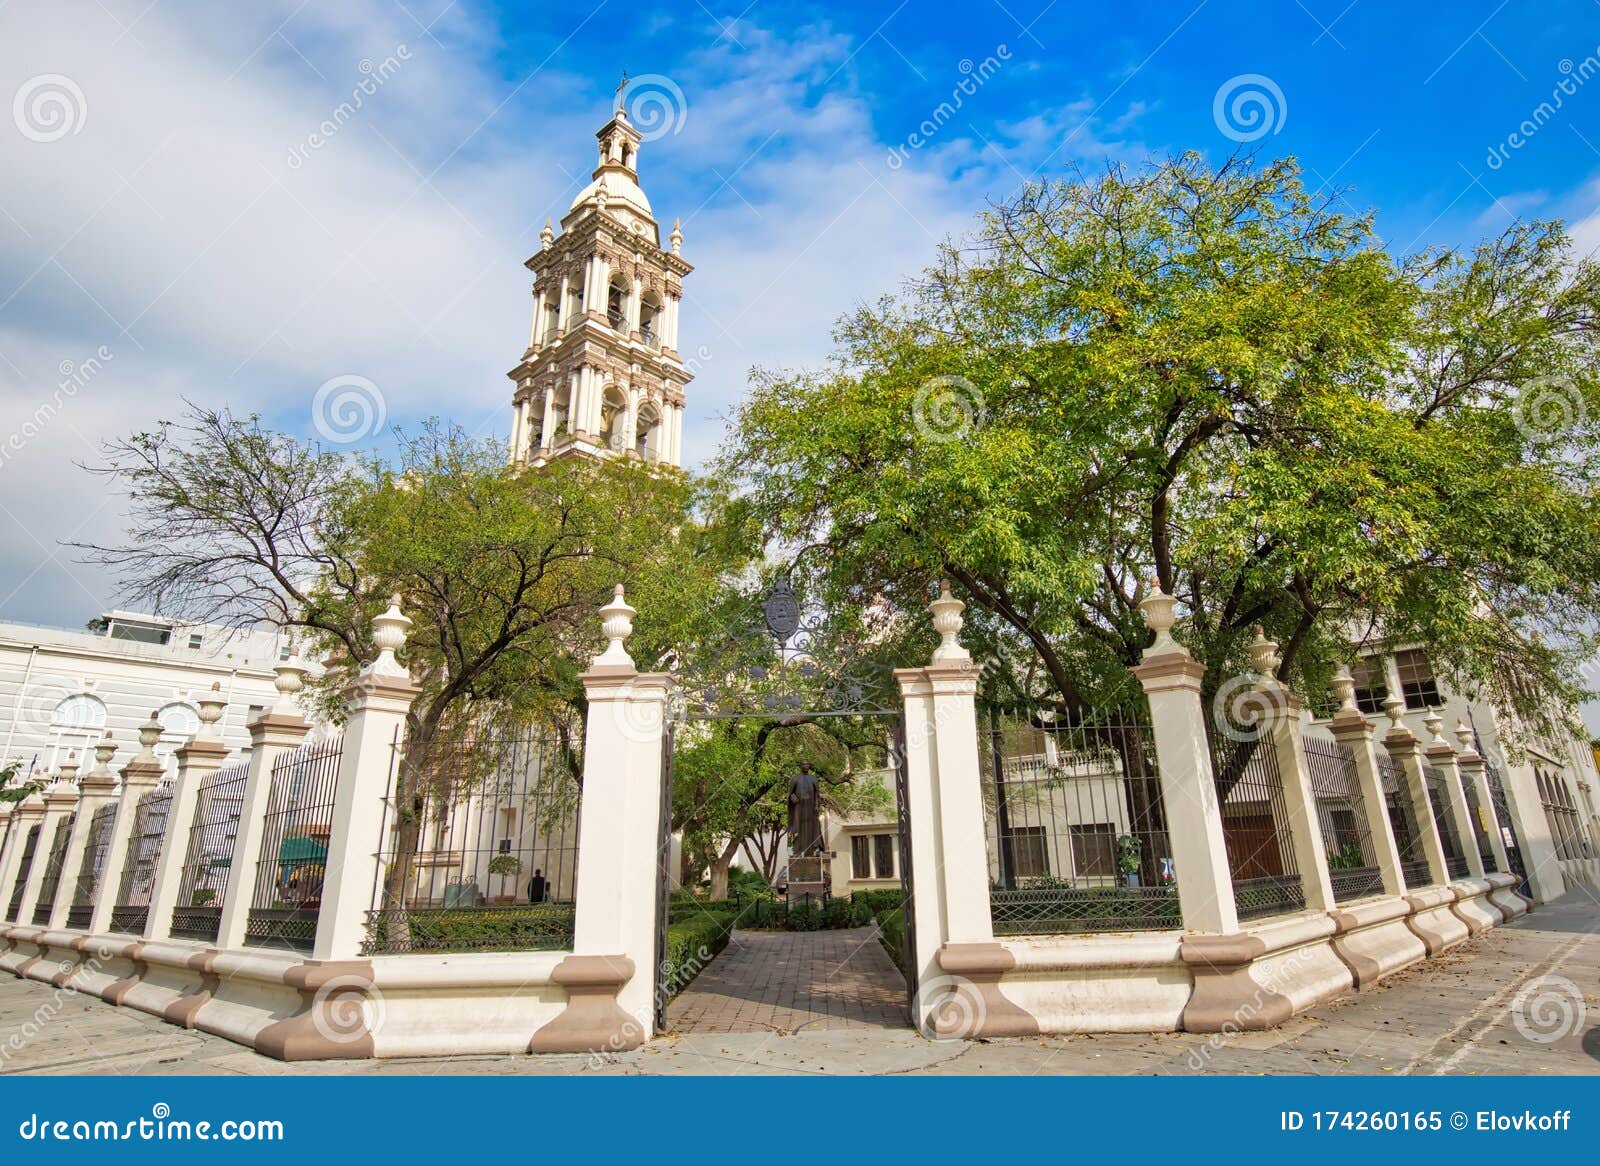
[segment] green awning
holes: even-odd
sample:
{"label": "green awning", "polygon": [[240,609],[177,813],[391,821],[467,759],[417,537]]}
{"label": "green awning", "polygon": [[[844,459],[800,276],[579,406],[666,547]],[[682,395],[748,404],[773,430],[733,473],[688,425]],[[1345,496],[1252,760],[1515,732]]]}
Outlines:
{"label": "green awning", "polygon": [[327,852],[326,847],[309,838],[297,837],[284,839],[279,848],[279,861],[284,864],[293,863],[319,862],[325,860]]}

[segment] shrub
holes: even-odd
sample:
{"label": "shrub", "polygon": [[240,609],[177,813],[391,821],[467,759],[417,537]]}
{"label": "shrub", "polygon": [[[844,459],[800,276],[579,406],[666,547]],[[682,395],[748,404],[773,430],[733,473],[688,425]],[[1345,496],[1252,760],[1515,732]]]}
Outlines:
{"label": "shrub", "polygon": [[665,980],[665,989],[669,999],[682,991],[727,944],[732,928],[725,915],[710,914],[670,923],[667,931]]}
{"label": "shrub", "polygon": [[[570,904],[549,905],[506,908],[424,908],[376,912],[370,921],[364,951],[371,953],[394,951],[420,952],[557,950],[572,945],[574,910]],[[395,925],[403,915],[405,925],[404,932]]]}
{"label": "shrub", "polygon": [[876,921],[879,929],[881,942],[895,965],[904,973],[904,951],[905,937],[903,908],[897,906],[882,911],[876,915]]}

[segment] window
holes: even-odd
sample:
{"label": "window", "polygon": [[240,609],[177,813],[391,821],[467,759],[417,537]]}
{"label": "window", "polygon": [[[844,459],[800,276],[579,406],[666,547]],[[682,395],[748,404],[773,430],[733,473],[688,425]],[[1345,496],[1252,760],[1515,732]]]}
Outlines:
{"label": "window", "polygon": [[1361,657],[1351,668],[1355,686],[1355,700],[1360,711],[1366,714],[1376,714],[1383,712],[1383,702],[1388,696],[1382,661],[1375,657]]}
{"label": "window", "polygon": [[888,833],[873,835],[875,876],[880,879],[890,879],[894,877],[894,836]]}
{"label": "window", "polygon": [[1070,827],[1075,875],[1091,877],[1114,877],[1117,871],[1115,845],[1115,827],[1110,824],[1088,824]]}
{"label": "window", "polygon": [[168,643],[170,638],[170,629],[160,626],[120,621],[113,621],[109,626],[109,638],[120,640],[164,645]]}
{"label": "window", "polygon": [[1011,874],[1016,878],[1030,878],[1046,876],[1050,873],[1044,827],[1014,827],[1009,832],[1011,863]]}
{"label": "window", "polygon": [[856,879],[864,879],[872,877],[870,864],[871,852],[871,835],[854,835],[851,839],[851,863],[852,877]]}
{"label": "window", "polygon": [[291,657],[292,653],[292,645],[286,641],[280,645],[278,657],[280,662],[288,661]]}
{"label": "window", "polygon": [[190,650],[199,649],[202,645],[203,640],[201,634],[197,633],[191,633],[188,637],[188,646]]}
{"label": "window", "polygon": [[895,836],[891,833],[857,834],[851,836],[851,873],[853,879],[891,879],[895,877]]}
{"label": "window", "polygon": [[1419,649],[1407,649],[1396,653],[1395,660],[1406,707],[1413,710],[1441,706],[1444,702],[1425,652]]}

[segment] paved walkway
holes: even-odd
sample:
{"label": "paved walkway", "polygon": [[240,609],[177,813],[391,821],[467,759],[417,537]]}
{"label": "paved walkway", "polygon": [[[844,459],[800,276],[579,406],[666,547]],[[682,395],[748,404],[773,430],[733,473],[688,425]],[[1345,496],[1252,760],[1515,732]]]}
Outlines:
{"label": "paved walkway", "polygon": [[668,1029],[674,1033],[771,1033],[783,1035],[800,1032],[909,1027],[905,980],[883,949],[874,927],[806,932],[734,931],[726,949],[668,1007]]}
{"label": "paved walkway", "polygon": [[[1035,1074],[1145,1075],[1242,1074],[1377,1075],[1433,1074],[1598,1075],[1600,1066],[1600,906],[1588,893],[1578,892],[1368,990],[1322,1006],[1274,1031],[1221,1037],[1186,1034],[1053,1037],[977,1042],[934,1042],[904,1028],[866,1027],[732,1033],[697,1032],[661,1038],[642,1049],[619,1055],[461,1057],[284,1065],[216,1037],[180,1030],[132,1009],[114,1007],[0,973],[0,1072],[60,1074],[372,1075]],[[1528,1025],[1542,1010],[1528,1005],[1543,995],[1549,1028]],[[20,1040],[23,1024],[45,1017],[38,1036]],[[1576,987],[1576,995],[1550,976]]]}

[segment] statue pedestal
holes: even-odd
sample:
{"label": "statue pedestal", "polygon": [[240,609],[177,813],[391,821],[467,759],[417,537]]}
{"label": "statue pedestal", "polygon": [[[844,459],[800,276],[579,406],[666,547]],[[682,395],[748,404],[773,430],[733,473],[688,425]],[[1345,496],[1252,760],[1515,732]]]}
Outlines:
{"label": "statue pedestal", "polygon": [[788,863],[787,895],[790,903],[802,901],[808,896],[814,901],[820,901],[828,890],[825,874],[825,859],[819,855],[791,856]]}

